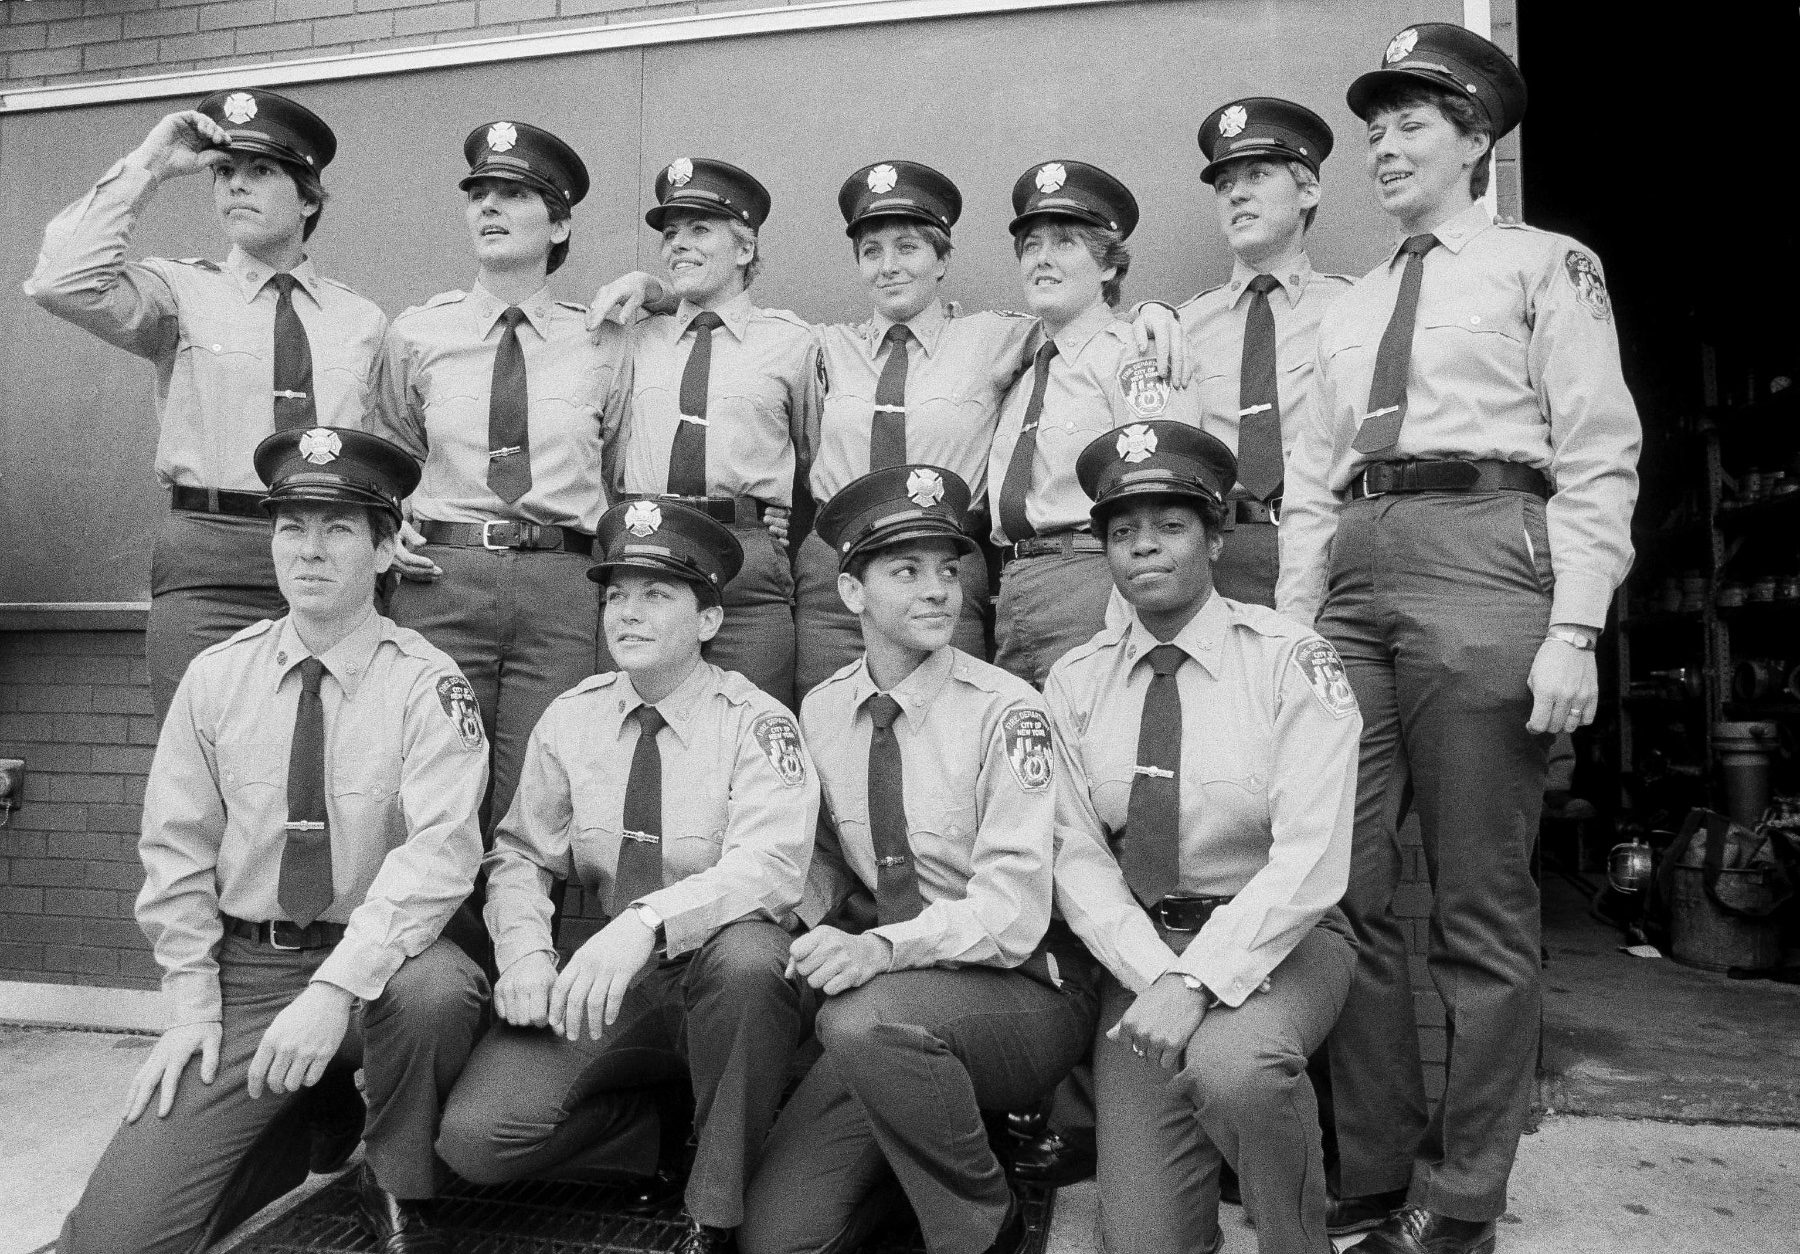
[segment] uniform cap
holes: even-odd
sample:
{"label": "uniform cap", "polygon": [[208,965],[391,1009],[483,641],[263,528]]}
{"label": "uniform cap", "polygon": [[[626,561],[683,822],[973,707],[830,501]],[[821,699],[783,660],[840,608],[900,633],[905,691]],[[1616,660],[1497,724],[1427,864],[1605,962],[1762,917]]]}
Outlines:
{"label": "uniform cap", "polygon": [[847,225],[846,235],[854,236],[862,223],[883,218],[899,218],[924,222],[948,232],[961,215],[962,199],[959,189],[945,174],[919,163],[895,160],[878,162],[859,169],[846,180],[838,195],[838,205]]}
{"label": "uniform cap", "polygon": [[772,201],[768,190],[749,173],[731,164],[713,159],[683,157],[675,160],[659,172],[654,183],[654,191],[658,204],[646,212],[645,220],[652,229],[661,231],[667,211],[678,208],[687,209],[740,221],[758,230],[768,216]]}
{"label": "uniform cap", "polygon": [[263,506],[271,512],[282,502],[309,501],[378,506],[388,511],[398,524],[402,518],[401,502],[413,492],[421,477],[421,465],[410,453],[389,441],[356,429],[319,427],[278,431],[260,442],[253,456],[254,469],[268,489]]}
{"label": "uniform cap", "polygon": [[1525,112],[1527,100],[1526,81],[1510,58],[1497,45],[1457,24],[1426,23],[1407,27],[1392,38],[1383,55],[1382,68],[1357,77],[1348,90],[1346,99],[1352,111],[1367,122],[1374,93],[1395,85],[1425,82],[1472,100],[1488,119],[1496,142],[1518,125]]}
{"label": "uniform cap", "polygon": [[1130,424],[1097,437],[1084,448],[1077,461],[1076,474],[1081,488],[1095,502],[1089,515],[1098,526],[1112,509],[1128,498],[1147,495],[1172,496],[1203,500],[1220,507],[1237,479],[1237,459],[1223,442],[1198,428],[1177,421],[1157,420]]}
{"label": "uniform cap", "polygon": [[1210,185],[1216,180],[1225,162],[1254,156],[1300,161],[1317,173],[1333,146],[1333,135],[1327,123],[1314,112],[1298,104],[1277,98],[1255,97],[1233,101],[1214,110],[1200,125],[1197,141],[1209,164],[1201,170],[1200,179]]}
{"label": "uniform cap", "polygon": [[588,570],[588,578],[604,585],[620,569],[637,569],[680,577],[700,589],[702,603],[719,604],[724,587],[738,574],[743,562],[743,549],[729,528],[706,513],[672,500],[646,497],[617,503],[603,514],[597,527],[597,546],[603,558]]}
{"label": "uniform cap", "polygon": [[838,555],[840,572],[859,554],[920,538],[948,538],[965,552],[977,552],[976,542],[966,533],[965,520],[971,493],[959,476],[944,468],[922,464],[909,464],[880,469],[857,479],[843,488],[820,510],[814,525],[819,535]]}
{"label": "uniform cap", "polygon": [[1096,166],[1072,160],[1052,160],[1032,166],[1016,182],[1011,195],[1015,216],[1008,229],[1016,237],[1040,216],[1071,217],[1128,238],[1138,222],[1139,212],[1135,199],[1123,183]]}
{"label": "uniform cap", "polygon": [[475,128],[466,138],[462,150],[471,170],[458,184],[465,191],[477,179],[496,178],[525,183],[542,193],[557,196],[567,207],[581,202],[590,187],[588,172],[580,157],[568,144],[546,130],[520,122],[497,121]]}
{"label": "uniform cap", "polygon": [[277,93],[258,88],[237,88],[212,93],[197,104],[195,109],[223,127],[230,135],[228,150],[263,154],[317,172],[323,170],[335,156],[337,143],[334,133],[325,122],[305,106]]}

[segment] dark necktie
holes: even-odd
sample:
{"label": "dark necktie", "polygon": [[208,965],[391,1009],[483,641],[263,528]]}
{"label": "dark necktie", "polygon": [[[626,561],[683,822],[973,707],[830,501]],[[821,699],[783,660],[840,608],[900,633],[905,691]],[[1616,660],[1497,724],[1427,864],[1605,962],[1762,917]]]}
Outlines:
{"label": "dark necktie", "polygon": [[1150,906],[1179,886],[1180,772],[1182,741],[1182,712],[1176,673],[1187,654],[1175,644],[1164,644],[1151,649],[1146,658],[1154,672],[1145,695],[1137,741],[1137,764],[1129,797],[1122,865],[1129,886],[1141,902]]}
{"label": "dark necktie", "polygon": [[905,325],[895,324],[887,332],[883,341],[888,347],[888,356],[877,383],[871,433],[869,468],[871,472],[906,463],[906,384],[908,369],[908,345],[913,335]]}
{"label": "dark necktie", "polygon": [[489,460],[486,480],[491,490],[508,504],[516,501],[532,486],[528,426],[529,407],[527,369],[517,331],[526,314],[518,306],[509,306],[499,317],[504,326],[495,354],[489,403]]}
{"label": "dark necktie", "polygon": [[1249,281],[1248,288],[1253,294],[1246,316],[1240,371],[1240,398],[1238,448],[1239,481],[1255,500],[1264,501],[1274,495],[1283,482],[1283,471],[1275,325],[1268,294],[1279,287],[1279,281],[1269,274],[1259,274]]}
{"label": "dark necktie", "polygon": [[309,656],[300,663],[302,687],[297,706],[289,761],[286,836],[280,865],[277,902],[292,922],[304,927],[316,920],[331,904],[334,897],[331,848],[325,799],[323,714],[320,691],[324,668],[319,658]]}
{"label": "dark necktie", "polygon": [[668,494],[701,498],[707,495],[706,447],[709,379],[714,329],[723,325],[720,316],[709,310],[695,315],[690,325],[694,332],[694,342],[683,372],[679,393],[680,416],[671,449],[667,485]]}
{"label": "dark necktie", "polygon": [[615,873],[609,915],[615,919],[633,902],[663,888],[663,860],[662,763],[656,735],[667,723],[656,707],[644,705],[633,712],[640,729],[631,762],[623,808],[623,830]]}
{"label": "dark necktie", "polygon": [[874,725],[870,743],[868,769],[868,801],[872,839],[877,865],[877,909],[879,926],[903,921],[916,917],[924,908],[911,851],[904,803],[902,754],[892,726],[901,712],[898,702],[888,694],[878,693],[865,704]]}
{"label": "dark necktie", "polygon": [[1353,441],[1354,451],[1371,454],[1387,450],[1397,443],[1407,408],[1407,382],[1425,254],[1440,243],[1436,235],[1424,234],[1406,238],[1400,249],[1407,258],[1393,313],[1380,341],[1373,372],[1367,413]]}
{"label": "dark necktie", "polygon": [[291,273],[274,274],[269,281],[278,289],[273,331],[273,368],[272,373],[274,428],[278,431],[309,429],[318,425],[313,386],[312,358],[307,333],[294,307],[292,293],[298,281]]}
{"label": "dark necktie", "polygon": [[1058,351],[1054,340],[1046,340],[1036,353],[1033,386],[1017,440],[1003,481],[999,503],[1001,529],[1007,540],[1015,544],[1035,536],[1035,530],[1027,520],[1026,499],[1031,483],[1038,427],[1041,419],[1050,364]]}

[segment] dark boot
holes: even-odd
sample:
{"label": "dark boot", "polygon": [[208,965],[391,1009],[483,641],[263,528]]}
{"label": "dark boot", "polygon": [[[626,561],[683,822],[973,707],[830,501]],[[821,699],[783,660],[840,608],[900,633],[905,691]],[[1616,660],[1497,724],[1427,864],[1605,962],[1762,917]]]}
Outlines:
{"label": "dark boot", "polygon": [[365,1165],[358,1174],[357,1183],[358,1202],[364,1221],[382,1254],[449,1254],[449,1247],[443,1235],[431,1229],[422,1216],[419,1202],[399,1199],[380,1186],[369,1167]]}

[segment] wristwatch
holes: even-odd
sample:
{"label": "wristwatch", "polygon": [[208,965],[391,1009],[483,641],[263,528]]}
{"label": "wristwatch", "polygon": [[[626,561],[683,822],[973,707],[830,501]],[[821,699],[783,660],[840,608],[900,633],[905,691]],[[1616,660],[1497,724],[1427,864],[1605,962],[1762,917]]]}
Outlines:
{"label": "wristwatch", "polygon": [[1209,1010],[1221,1003],[1219,997],[1197,977],[1191,974],[1183,972],[1177,972],[1178,977],[1188,989],[1201,994],[1206,1008]]}
{"label": "wristwatch", "polygon": [[1592,652],[1596,649],[1597,638],[1587,633],[1569,628],[1553,626],[1547,631],[1548,638],[1560,641],[1579,651]]}
{"label": "wristwatch", "polygon": [[628,908],[637,913],[641,921],[654,932],[656,944],[660,946],[665,943],[663,919],[655,910],[646,903],[632,903]]}

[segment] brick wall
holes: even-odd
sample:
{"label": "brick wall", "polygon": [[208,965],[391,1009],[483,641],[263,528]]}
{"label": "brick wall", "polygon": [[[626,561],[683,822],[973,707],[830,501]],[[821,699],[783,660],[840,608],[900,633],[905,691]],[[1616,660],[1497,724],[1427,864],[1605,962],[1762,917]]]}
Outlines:
{"label": "brick wall", "polygon": [[144,637],[140,631],[0,632],[0,757],[23,758],[27,765],[22,807],[0,831],[0,979],[154,989],[158,973],[147,944],[132,919],[132,903],[143,878],[136,854],[140,806],[157,736],[144,663]]}
{"label": "brick wall", "polygon": [[304,58],[740,9],[777,7],[791,0],[690,0],[681,4],[653,0],[1,0],[0,49],[5,64],[0,84],[15,88]]}

